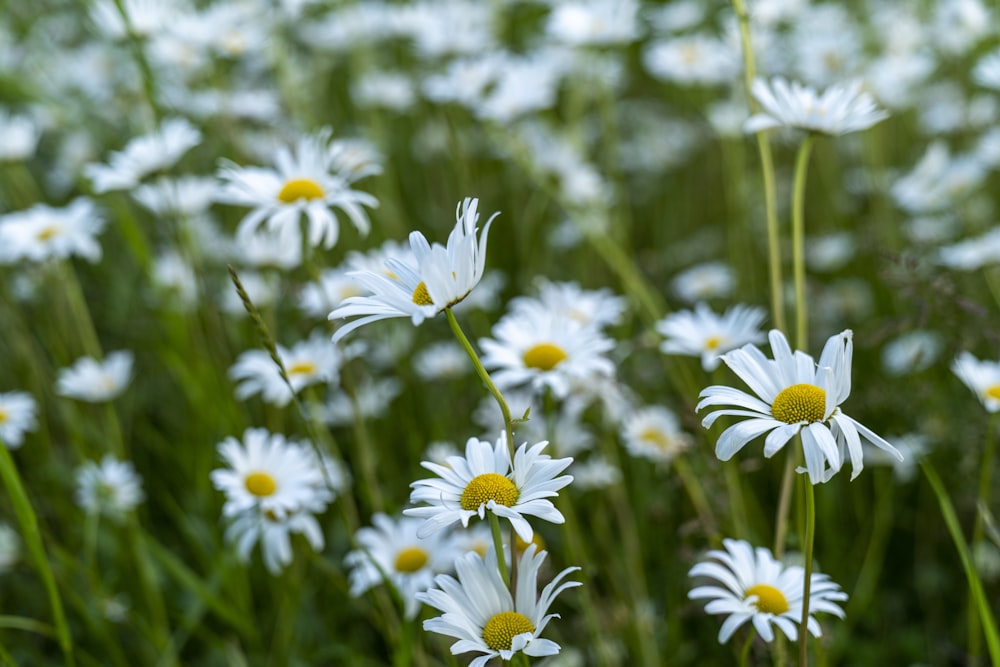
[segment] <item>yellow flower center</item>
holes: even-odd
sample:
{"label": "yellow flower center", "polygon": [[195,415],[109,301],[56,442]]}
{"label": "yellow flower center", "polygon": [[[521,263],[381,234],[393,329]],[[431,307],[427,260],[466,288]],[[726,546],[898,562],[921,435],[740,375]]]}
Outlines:
{"label": "yellow flower center", "polygon": [[716,350],[723,341],[723,338],[720,336],[712,336],[705,341],[705,349],[711,351]]}
{"label": "yellow flower center", "polygon": [[498,504],[510,507],[515,504],[519,496],[519,491],[511,480],[504,476],[496,473],[486,473],[477,476],[470,481],[462,493],[460,500],[461,507],[465,510],[476,510],[483,504],[493,499]]}
{"label": "yellow flower center", "polygon": [[418,571],[425,566],[429,559],[428,552],[419,547],[407,547],[398,552],[395,563],[395,567],[396,571],[404,573],[413,573]]}
{"label": "yellow flower center", "polygon": [[765,584],[758,584],[749,588],[745,593],[744,600],[752,596],[757,596],[756,607],[759,612],[768,613],[779,615],[788,611],[789,607],[787,599],[781,591],[775,587]]}
{"label": "yellow flower center", "polygon": [[266,497],[274,494],[277,489],[277,482],[270,474],[260,471],[255,471],[248,474],[245,479],[245,488],[252,494],[259,497]]}
{"label": "yellow flower center", "polygon": [[308,361],[301,361],[291,365],[287,369],[287,373],[289,376],[298,375],[310,375],[315,374],[317,369],[315,363]]}
{"label": "yellow flower center", "polygon": [[984,392],[985,397],[991,398],[995,400],[1000,400],[1000,383],[986,388]]}
{"label": "yellow flower center", "polygon": [[59,229],[55,225],[51,225],[46,227],[39,231],[36,235],[36,240],[42,242],[46,241],[54,237],[59,233]]}
{"label": "yellow flower center", "polygon": [[326,196],[322,187],[314,181],[309,179],[293,179],[286,182],[278,194],[278,199],[285,203],[292,203],[302,199],[312,200],[313,199],[322,199]]}
{"label": "yellow flower center", "polygon": [[649,442],[661,449],[666,450],[671,449],[672,441],[666,434],[659,430],[654,428],[648,428],[639,433],[639,438],[644,441]]}
{"label": "yellow flower center", "polygon": [[8,413],[2,408],[0,408],[0,424],[2,424],[8,421],[9,417]]}
{"label": "yellow flower center", "polygon": [[775,398],[772,404],[771,411],[774,418],[790,424],[802,422],[818,422],[824,420],[826,405],[826,395],[824,389],[811,384],[796,384],[788,387],[781,391]]}
{"label": "yellow flower center", "polygon": [[428,291],[425,283],[422,280],[413,291],[412,298],[413,303],[423,306],[430,306],[434,305]]}
{"label": "yellow flower center", "polygon": [[535,368],[544,371],[550,371],[563,361],[568,357],[567,353],[557,345],[550,343],[541,343],[532,347],[525,352],[523,356],[523,360],[525,365],[530,368]]}
{"label": "yellow flower center", "polygon": [[529,619],[520,613],[507,611],[495,615],[487,621],[483,629],[483,639],[489,648],[496,651],[511,649],[513,639],[516,635],[528,632],[534,632],[534,627]]}
{"label": "yellow flower center", "polygon": [[544,550],[546,545],[539,532],[535,530],[531,542],[524,541],[520,536],[515,533],[515,547],[517,553],[522,553],[533,543],[536,547],[536,553]]}

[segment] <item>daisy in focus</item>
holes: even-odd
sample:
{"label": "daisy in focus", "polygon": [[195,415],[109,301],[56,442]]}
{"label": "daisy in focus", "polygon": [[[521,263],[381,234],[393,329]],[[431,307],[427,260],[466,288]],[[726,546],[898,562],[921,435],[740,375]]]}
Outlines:
{"label": "daisy in focus", "polygon": [[553,459],[542,451],[548,443],[544,441],[529,447],[526,441],[516,450],[512,465],[505,434],[501,433],[495,445],[473,437],[467,441],[465,456],[448,456],[444,465],[424,461],[420,465],[439,476],[413,482],[410,503],[427,505],[403,510],[405,515],[426,519],[417,532],[418,537],[426,537],[458,522],[467,528],[472,517],[486,518],[486,511],[510,521],[518,536],[529,543],[535,533],[525,516],[532,516],[554,523],[564,523],[565,519],[548,498],[557,496],[559,490],[571,483],[573,478],[569,475],[557,476],[572,463],[572,458]]}
{"label": "daisy in focus", "polygon": [[765,111],[749,118],[744,125],[745,132],[753,133],[777,127],[789,127],[830,135],[838,135],[867,129],[890,116],[887,112],[878,108],[869,94],[862,92],[860,82],[831,86],[821,93],[797,82],[789,82],[781,77],[774,77],[770,82],[757,78],[752,85],[752,94]]}
{"label": "daisy in focus", "polygon": [[118,351],[107,354],[103,363],[91,357],[81,357],[71,367],[60,370],[56,381],[56,394],[88,402],[100,402],[112,400],[121,394],[131,379],[133,360],[133,354],[129,351]]}
{"label": "daisy in focus", "polygon": [[559,654],[561,646],[540,636],[549,622],[559,614],[548,614],[549,607],[562,591],[582,584],[576,581],[562,581],[565,576],[580,568],[572,566],[561,571],[537,594],[538,572],[547,554],[544,550],[537,553],[535,545],[530,545],[520,557],[516,590],[513,597],[498,572],[496,554],[491,550],[484,559],[472,551],[455,561],[457,579],[447,574],[438,575],[435,580],[438,587],[416,595],[418,600],[443,612],[441,616],[424,621],[423,629],[459,639],[450,647],[453,655],[474,651],[484,654],[469,662],[469,667],[484,667],[496,656],[507,662],[518,652],[535,657]]}
{"label": "daisy in focus", "polygon": [[636,411],[625,420],[622,429],[622,434],[626,449],[631,455],[657,462],[668,463],[691,447],[692,437],[683,431],[675,414],[663,406],[651,406]]}
{"label": "daisy in focus", "polygon": [[585,326],[560,314],[538,301],[520,302],[516,309],[504,316],[493,328],[493,339],[480,339],[483,365],[489,369],[496,385],[503,391],[526,386],[538,394],[549,388],[557,398],[566,398],[575,386],[591,382],[597,377],[611,377],[614,372],[614,364],[604,355],[614,347],[614,342],[592,326]]}
{"label": "daisy in focus", "polygon": [[372,518],[373,527],[363,527],[356,533],[356,542],[361,548],[347,553],[345,563],[350,569],[350,594],[356,597],[383,582],[383,573],[389,578],[402,597],[405,607],[404,615],[408,619],[415,619],[420,609],[420,604],[415,595],[431,587],[435,575],[452,571],[454,560],[464,554],[451,534],[440,533],[422,538],[417,536],[417,529],[423,522],[419,519],[404,517],[396,520],[382,513],[376,513]]}
{"label": "daisy in focus", "polygon": [[131,462],[118,460],[110,455],[105,455],[99,464],[90,460],[76,470],[76,502],[87,514],[96,514],[108,517],[119,522],[143,500],[142,481]]}
{"label": "daisy in focus", "polygon": [[33,397],[25,392],[15,391],[13,392],[0,393],[0,441],[9,449],[17,449],[23,444],[24,434],[37,428],[37,405]]}
{"label": "daisy in focus", "polygon": [[154,172],[164,170],[172,166],[190,149],[199,143],[202,137],[201,132],[182,117],[165,120],[157,131],[134,138],[119,152],[112,153],[108,164],[92,163],[85,166],[84,173],[92,181],[94,190],[97,194],[119,190],[129,190],[137,186],[142,178]]}
{"label": "daisy in focus", "polygon": [[678,311],[657,322],[656,329],[665,339],[659,348],[663,353],[690,356],[700,356],[703,368],[707,373],[717,369],[722,354],[744,345],[762,343],[766,338],[760,327],[766,316],[765,311],[760,308],[737,305],[729,309],[722,316],[715,314],[704,302],[698,302],[693,310]]}
{"label": "daisy in focus", "polygon": [[988,412],[993,413],[1000,411],[1000,362],[986,361],[981,361],[968,352],[963,352],[957,356],[951,366],[952,370],[970,390],[974,392]]}
{"label": "daisy in focus", "polygon": [[313,384],[337,381],[342,356],[324,337],[315,336],[296,344],[290,349],[277,344],[276,348],[289,382],[282,377],[279,369],[267,351],[256,349],[244,351],[229,370],[229,377],[238,382],[235,396],[242,400],[259,393],[264,401],[279,406],[286,406],[302,388]]}
{"label": "daisy in focus", "polygon": [[77,198],[67,206],[59,208],[38,204],[29,209],[0,216],[0,263],[14,263],[22,260],[43,261],[51,258],[64,259],[74,256],[80,257],[92,263],[99,261],[102,256],[102,249],[96,238],[103,230],[105,222],[91,201],[85,198]]}
{"label": "daisy in focus", "polygon": [[709,412],[701,424],[709,429],[718,418],[726,415],[748,418],[725,429],[717,441],[716,454],[720,460],[727,461],[752,440],[766,433],[763,456],[770,458],[798,433],[801,437],[806,467],[811,483],[815,484],[827,481],[841,469],[846,449],[852,464],[852,481],[863,469],[862,438],[899,459],[903,457],[890,443],[842,412],[839,406],[850,395],[853,334],[849,329],[829,338],[822,352],[818,366],[811,356],[801,351],[792,352],[783,334],[777,330],[771,330],[769,338],[774,360],[768,359],[751,344],[723,355],[722,359],[733,372],[750,387],[756,396],[727,386],[711,386],[701,392],[697,410],[712,406],[728,405],[736,408]]}
{"label": "daisy in focus", "polygon": [[[718,638],[719,644],[728,641],[737,629],[750,621],[759,636],[768,643],[774,640],[772,625],[780,629],[789,640],[796,641],[798,625],[802,618],[804,568],[797,566],[787,566],[776,560],[768,549],[758,547],[754,549],[744,540],[723,539],[724,550],[708,551],[707,560],[695,565],[689,572],[690,577],[704,577],[715,580],[716,584],[695,587],[688,594],[689,599],[708,599],[705,609],[706,613],[728,615],[721,627]],[[813,616],[813,612],[825,612],[843,618],[844,613],[837,603],[845,601],[848,596],[826,575],[813,572],[810,581],[808,632],[815,637],[821,636],[820,625]]]}
{"label": "daisy in focus", "polygon": [[336,343],[353,330],[375,321],[397,317],[408,317],[417,325],[462,301],[481,280],[484,270],[489,229],[498,212],[491,215],[477,240],[478,199],[466,198],[456,208],[456,222],[445,247],[437,243],[430,244],[420,232],[411,232],[409,239],[412,255],[409,261],[396,257],[385,260],[386,271],[360,271],[347,274],[371,295],[346,298],[329,316],[331,320],[347,317],[362,316],[336,330],[333,339]]}
{"label": "daisy in focus", "polygon": [[344,162],[339,141],[331,141],[332,130],[324,128],[317,133],[301,137],[293,152],[285,147],[278,148],[275,158],[275,168],[241,167],[229,161],[222,161],[218,174],[222,183],[215,199],[221,203],[247,207],[253,209],[240,221],[238,236],[249,236],[264,223],[271,230],[276,230],[286,239],[300,239],[299,221],[304,214],[307,221],[307,241],[310,246],[334,247],[339,236],[338,219],[332,208],[341,208],[361,234],[366,235],[371,227],[364,207],[375,208],[379,204],[373,195],[350,188],[354,181],[371,174],[380,173],[381,169],[375,162],[362,166]]}

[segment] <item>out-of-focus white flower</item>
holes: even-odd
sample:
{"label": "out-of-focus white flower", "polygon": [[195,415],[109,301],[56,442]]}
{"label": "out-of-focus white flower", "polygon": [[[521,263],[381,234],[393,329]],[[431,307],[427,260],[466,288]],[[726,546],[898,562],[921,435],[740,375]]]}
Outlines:
{"label": "out-of-focus white flower", "polygon": [[340,351],[321,335],[315,335],[288,348],[277,344],[277,352],[287,375],[287,381],[282,377],[279,369],[267,351],[256,349],[244,351],[230,369],[229,376],[237,382],[236,397],[242,400],[259,393],[266,402],[281,406],[288,405],[294,393],[298,393],[302,388],[316,383],[335,382],[338,376],[341,359]]}
{"label": "out-of-focus white flower", "polygon": [[152,133],[134,138],[119,152],[112,152],[108,164],[92,163],[84,166],[84,173],[92,181],[95,192],[100,193],[117,190],[129,190],[137,186],[142,178],[156,171],[167,169],[172,166],[191,148],[199,143],[202,137],[201,132],[184,118],[173,118],[164,121],[159,129]]}
{"label": "out-of-focus white flower", "polygon": [[77,469],[76,503],[87,513],[98,514],[120,521],[143,500],[142,481],[131,462],[118,460],[110,455],[105,455],[99,464],[92,461],[87,462]]}
{"label": "out-of-focus white flower", "polygon": [[766,316],[764,309],[737,304],[722,315],[717,315],[703,302],[698,302],[693,311],[676,311],[656,324],[656,329],[665,338],[659,349],[665,354],[675,354],[689,356],[700,356],[704,371],[712,371],[717,367],[722,354],[749,343],[761,343],[766,338],[760,327]]}
{"label": "out-of-focus white flower", "polygon": [[655,42],[643,52],[643,62],[649,72],[658,79],[672,83],[683,85],[717,85],[730,83],[738,77],[741,65],[739,52],[733,46],[714,37],[700,34],[673,37],[667,41]]}
{"label": "out-of-focus white flower", "polygon": [[887,343],[882,350],[882,365],[887,374],[898,377],[914,374],[927,368],[936,361],[943,346],[942,337],[936,332],[925,330],[915,330],[903,334]]}
{"label": "out-of-focus white flower", "polygon": [[674,277],[670,284],[673,291],[682,299],[689,302],[695,302],[715,298],[722,298],[730,296],[734,286],[735,280],[732,269],[728,266],[720,262],[705,262],[682,271]]}
{"label": "out-of-focus white flower", "polygon": [[555,6],[549,16],[546,25],[546,33],[556,41],[575,46],[596,45],[627,44],[638,38],[639,31],[637,17],[639,7],[636,0],[572,0]]}
{"label": "out-of-focus white flower", "polygon": [[969,352],[963,352],[957,356],[952,365],[952,370],[981,401],[988,412],[993,413],[1000,411],[1000,362],[979,360]]}
{"label": "out-of-focus white flower", "polygon": [[0,263],[11,263],[23,260],[42,261],[54,258],[63,259],[73,256],[81,257],[91,262],[100,261],[103,250],[96,239],[106,224],[91,201],[85,198],[78,198],[65,207],[55,208],[40,203],[27,210],[0,216]]}
{"label": "out-of-focus white flower", "polygon": [[37,426],[37,405],[33,397],[25,392],[15,391],[13,392],[0,393],[0,441],[9,449],[18,449],[23,443],[25,432],[34,430]]}
{"label": "out-of-focus white flower", "polygon": [[0,162],[26,160],[34,154],[41,132],[37,123],[31,116],[10,114],[0,108]]}
{"label": "out-of-focus white flower", "polygon": [[633,456],[661,463],[669,463],[691,446],[692,442],[691,436],[683,431],[675,414],[663,406],[651,406],[637,410],[628,417],[622,426],[622,434],[626,450]]}
{"label": "out-of-focus white flower", "polygon": [[821,93],[798,82],[789,82],[778,76],[769,82],[759,78],[752,84],[752,93],[765,111],[748,118],[744,130],[750,133],[777,127],[791,127],[824,134],[836,135],[868,129],[888,117],[888,113],[878,108],[871,96],[861,90],[861,82],[831,86]]}
{"label": "out-of-focus white flower", "polygon": [[90,357],[81,357],[71,367],[60,370],[56,381],[56,394],[89,402],[101,402],[114,399],[122,393],[131,379],[133,362],[133,353],[127,350],[108,353],[103,362]]}

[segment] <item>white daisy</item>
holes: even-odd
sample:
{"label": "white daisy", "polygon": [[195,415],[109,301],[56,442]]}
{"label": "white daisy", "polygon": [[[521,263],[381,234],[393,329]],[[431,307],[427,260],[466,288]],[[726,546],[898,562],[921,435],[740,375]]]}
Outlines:
{"label": "white daisy", "polygon": [[30,116],[24,115],[10,114],[0,108],[0,162],[25,160],[31,157],[35,152],[41,132],[38,122]]}
{"label": "white daisy", "polygon": [[349,269],[343,268],[323,270],[316,281],[303,286],[299,294],[298,305],[308,316],[318,318],[327,316],[332,310],[336,308],[347,298],[353,296],[362,296],[364,292],[354,279],[347,275]]}
{"label": "white daisy", "polygon": [[559,316],[569,318],[583,325],[592,326],[599,329],[620,323],[627,307],[626,301],[623,297],[612,294],[610,290],[585,290],[576,282],[551,282],[543,278],[538,285],[539,295],[537,299],[526,297],[515,297],[510,304],[510,311],[515,312],[525,305],[529,311],[536,307],[529,304],[540,302],[544,307],[553,311]]}
{"label": "white daisy", "polygon": [[95,193],[101,193],[118,190],[129,190],[137,186],[142,178],[154,172],[166,169],[172,166],[191,148],[199,143],[202,137],[201,132],[183,118],[173,118],[164,121],[159,129],[152,133],[134,138],[119,152],[112,152],[108,164],[92,163],[84,166],[84,173],[92,182]]}
{"label": "white daisy", "polygon": [[445,379],[455,379],[463,377],[472,370],[469,358],[465,350],[455,341],[445,341],[428,345],[419,350],[413,357],[413,366],[416,373],[423,381],[428,382]]}
{"label": "white daisy", "polygon": [[626,449],[631,455],[667,464],[692,445],[692,437],[681,429],[679,421],[674,413],[662,406],[650,406],[636,411],[626,419],[622,427],[622,435]]}
{"label": "white daisy", "polygon": [[459,639],[450,647],[453,655],[474,651],[484,654],[469,662],[469,667],[484,667],[496,656],[507,662],[519,651],[534,657],[559,654],[560,646],[554,642],[540,637],[549,621],[560,616],[547,613],[553,601],[563,591],[583,584],[575,581],[562,582],[564,577],[580,568],[570,567],[562,571],[537,594],[538,572],[547,554],[530,545],[519,559],[516,590],[513,597],[498,572],[495,552],[490,551],[485,560],[473,551],[455,561],[457,579],[446,574],[438,575],[435,580],[438,587],[416,595],[417,599],[443,612],[442,616],[424,621],[423,629]]}
{"label": "white daisy", "polygon": [[96,238],[104,228],[105,222],[91,201],[85,198],[78,198],[65,207],[59,208],[38,204],[27,210],[0,216],[0,262],[17,262],[23,260],[42,261],[52,258],[63,259],[73,256],[81,257],[93,263],[101,259],[102,249]]}
{"label": "white daisy", "polygon": [[333,498],[326,486],[324,475],[312,451],[305,445],[286,440],[282,434],[273,434],[262,428],[250,428],[245,431],[242,442],[231,436],[218,445],[218,452],[229,467],[213,470],[210,475],[214,486],[225,493],[227,498],[223,508],[223,516],[233,516],[255,508],[280,520],[303,508],[313,512],[319,511]]}
{"label": "white daisy", "polygon": [[264,563],[270,573],[276,575],[286,566],[291,563],[293,556],[291,541],[291,534],[303,534],[315,552],[321,550],[324,545],[324,537],[320,526],[313,513],[322,511],[325,507],[325,502],[318,505],[299,509],[281,517],[271,512],[256,508],[251,508],[236,515],[224,534],[227,541],[235,544],[237,555],[242,562],[248,562],[254,546],[259,542]]}
{"label": "white daisy", "polygon": [[24,434],[37,428],[37,405],[33,397],[26,392],[14,391],[15,392],[0,393],[0,441],[9,449],[17,449],[23,444]]}
{"label": "white daisy", "polygon": [[760,327],[766,316],[764,309],[737,304],[722,315],[716,315],[704,302],[698,302],[693,311],[686,310],[673,313],[657,323],[656,330],[666,338],[659,348],[663,353],[690,356],[700,356],[703,369],[710,372],[716,369],[722,354],[746,344],[764,342],[765,336]]}
{"label": "white daisy", "polygon": [[336,347],[322,336],[314,336],[293,345],[291,349],[276,345],[278,356],[285,368],[288,383],[282,378],[278,367],[267,351],[256,349],[243,352],[229,370],[229,377],[239,383],[236,388],[236,397],[242,400],[259,393],[266,402],[280,406],[286,406],[302,388],[316,383],[335,382],[338,376],[341,356]]}
{"label": "white daisy", "polygon": [[563,523],[565,519],[548,498],[558,496],[558,490],[573,482],[570,475],[557,476],[573,462],[571,458],[553,459],[542,452],[547,442],[539,442],[529,449],[526,441],[516,450],[512,466],[505,434],[501,433],[495,445],[473,437],[467,441],[465,456],[449,456],[444,465],[424,461],[421,465],[440,477],[412,482],[411,504],[426,503],[428,506],[405,509],[403,514],[426,519],[417,534],[425,537],[460,521],[466,528],[474,515],[484,520],[487,511],[509,520],[519,536],[526,541],[531,541],[534,531],[524,516],[532,516],[554,523]]}
{"label": "white daisy", "polygon": [[131,462],[118,460],[110,455],[105,455],[99,464],[90,460],[76,470],[76,503],[89,514],[99,514],[119,521],[143,500],[142,481]]}
{"label": "white daisy", "polygon": [[[775,639],[772,625],[779,628],[791,642],[797,639],[797,624],[801,623],[804,588],[804,569],[800,566],[786,566],[775,559],[769,550],[759,547],[754,550],[747,541],[723,539],[724,550],[713,550],[708,552],[706,561],[696,564],[689,572],[690,577],[708,577],[722,585],[697,586],[688,593],[689,599],[710,599],[705,608],[708,614],[728,614],[717,639],[724,644],[739,627],[750,621],[760,637],[768,643]],[[848,597],[827,575],[812,572],[810,582],[808,632],[818,638],[821,634],[820,625],[813,616],[813,612],[825,612],[844,618],[844,613],[837,603],[845,601]]]}
{"label": "white daisy", "polygon": [[493,338],[478,341],[483,351],[482,364],[493,371],[493,381],[503,390],[529,385],[532,390],[539,393],[548,387],[559,399],[568,396],[575,385],[583,384],[599,376],[608,377],[614,374],[614,364],[604,355],[614,347],[614,342],[593,327],[585,326],[554,312],[539,302],[522,302],[516,310],[503,317],[493,328]]}
{"label": "white daisy", "polygon": [[498,212],[490,217],[477,240],[478,199],[467,198],[456,207],[456,223],[445,246],[436,243],[431,245],[420,232],[412,232],[409,237],[413,260],[409,261],[394,257],[386,260],[385,265],[389,272],[362,271],[348,273],[371,295],[346,298],[329,316],[330,320],[359,315],[363,316],[339,328],[332,338],[336,342],[355,329],[371,322],[393,317],[410,317],[415,326],[462,301],[479,282],[483,275],[489,229]]}
{"label": "white daisy", "polygon": [[749,418],[726,428],[717,441],[716,454],[723,461],[728,460],[753,439],[766,433],[764,456],[770,458],[798,433],[801,437],[807,470],[812,484],[828,481],[841,467],[846,449],[851,459],[853,480],[863,469],[861,437],[901,459],[901,454],[889,443],[869,429],[842,412],[839,406],[850,394],[853,335],[850,329],[829,338],[821,355],[818,367],[811,356],[801,351],[792,352],[783,334],[777,330],[771,330],[769,337],[774,360],[767,359],[755,346],[748,345],[723,355],[723,360],[755,393],[756,397],[740,390],[724,386],[711,386],[701,392],[697,411],[710,406],[729,405],[737,407],[710,412],[701,423],[709,429],[720,416],[728,415]]}
{"label": "white daisy", "polygon": [[453,537],[442,533],[425,537],[418,537],[417,529],[423,523],[420,519],[406,518],[393,519],[381,512],[372,516],[373,527],[362,527],[356,534],[356,541],[361,548],[347,553],[345,563],[350,569],[350,594],[356,597],[381,583],[384,575],[389,578],[402,597],[405,608],[404,614],[407,619],[415,618],[421,607],[415,595],[430,588],[436,574],[452,571],[454,560],[466,552],[459,549]]}
{"label": "white daisy", "polygon": [[735,284],[735,279],[732,269],[728,266],[720,262],[706,262],[688,268],[676,275],[671,282],[671,288],[679,297],[688,302],[692,302],[719,297],[728,297],[731,293]]}
{"label": "white daisy", "polygon": [[364,207],[375,208],[379,203],[373,195],[351,189],[350,185],[361,175],[372,173],[371,169],[359,171],[352,162],[342,162],[342,149],[337,141],[331,142],[332,129],[324,128],[314,134],[300,137],[294,152],[285,147],[279,148],[275,156],[275,168],[241,167],[230,161],[222,161],[218,175],[223,182],[215,199],[222,203],[253,208],[239,224],[238,236],[248,235],[265,223],[270,230],[279,230],[284,238],[300,239],[299,222],[303,213],[308,221],[307,239],[310,246],[333,247],[339,236],[338,219],[332,208],[339,208],[345,213],[361,234],[367,234],[371,227]]}
{"label": "white daisy", "polygon": [[790,83],[781,77],[774,77],[770,82],[757,78],[752,85],[753,96],[761,105],[765,111],[749,118],[743,128],[748,134],[776,127],[790,127],[831,135],[838,135],[867,129],[888,117],[888,113],[878,108],[869,94],[861,91],[861,83],[857,81],[851,83],[831,86],[821,93],[797,82]]}
{"label": "white daisy", "polygon": [[981,361],[968,352],[963,352],[957,356],[951,366],[952,370],[977,396],[988,412],[993,413],[1000,411],[1000,362],[988,361]]}
{"label": "white daisy", "polygon": [[111,400],[120,395],[128,384],[131,378],[133,362],[133,354],[127,350],[108,353],[103,362],[90,357],[83,357],[77,360],[73,366],[60,370],[56,381],[56,394],[89,402],[101,402]]}
{"label": "white daisy", "polygon": [[547,20],[546,33],[556,41],[574,46],[625,44],[633,41],[639,37],[638,17],[639,3],[634,0],[576,0],[560,4],[554,7]]}

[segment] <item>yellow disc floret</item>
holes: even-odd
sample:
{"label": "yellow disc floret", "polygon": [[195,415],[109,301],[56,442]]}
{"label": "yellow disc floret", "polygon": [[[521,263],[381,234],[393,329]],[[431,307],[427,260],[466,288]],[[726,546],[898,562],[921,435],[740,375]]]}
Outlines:
{"label": "yellow disc floret", "polygon": [[0,424],[2,424],[8,421],[9,417],[8,413],[1,407],[0,408]]}
{"label": "yellow disc floret", "polygon": [[36,234],[36,240],[40,242],[48,241],[50,239],[58,235],[60,231],[55,225],[51,225],[44,228]]}
{"label": "yellow disc floret", "polygon": [[559,346],[551,343],[540,343],[530,348],[524,353],[523,358],[525,366],[544,371],[550,371],[563,361],[568,357],[567,353]]}
{"label": "yellow disc floret", "polygon": [[498,504],[510,507],[516,503],[519,496],[519,491],[510,479],[497,473],[486,473],[474,477],[468,484],[462,493],[460,501],[463,510],[476,510],[483,504],[493,499]]}
{"label": "yellow disc floret", "polygon": [[511,649],[513,638],[519,634],[534,632],[534,627],[530,620],[522,614],[511,611],[507,611],[496,614],[488,620],[483,629],[483,639],[489,648],[496,651]]}
{"label": "yellow disc floret", "polygon": [[287,373],[289,376],[298,375],[311,375],[316,373],[317,369],[315,363],[308,361],[301,361],[290,365],[287,369]]}
{"label": "yellow disc floret", "polygon": [[248,474],[245,478],[244,483],[247,490],[252,494],[259,497],[266,497],[274,494],[277,489],[277,482],[270,474],[260,471],[255,471]]}
{"label": "yellow disc floret", "polygon": [[720,336],[711,336],[706,340],[704,345],[706,350],[713,351],[717,349],[723,341],[723,338]]}
{"label": "yellow disc floret", "polygon": [[413,303],[422,306],[430,306],[434,305],[433,301],[430,296],[425,283],[422,280],[413,291],[412,298]]}
{"label": "yellow disc floret", "polygon": [[408,573],[413,573],[418,571],[426,565],[429,559],[427,551],[419,547],[412,546],[400,550],[397,554],[394,566],[397,572]]}
{"label": "yellow disc floret", "polygon": [[315,199],[324,199],[325,193],[322,187],[314,181],[309,179],[292,179],[286,182],[278,194],[278,198],[281,202],[288,203],[292,203],[302,199],[310,200]]}
{"label": "yellow disc floret", "polygon": [[1000,384],[996,384],[986,388],[983,393],[984,393],[985,397],[991,398],[995,400],[1000,400]]}
{"label": "yellow disc floret", "polygon": [[755,595],[757,598],[756,607],[758,612],[767,613],[778,615],[785,613],[789,610],[788,602],[785,596],[780,590],[773,586],[765,584],[757,584],[746,590],[744,600]]}
{"label": "yellow disc floret", "polygon": [[826,407],[826,392],[821,388],[811,384],[796,384],[788,387],[781,391],[775,398],[772,404],[771,411],[774,418],[790,424],[802,422],[818,422],[824,420]]}

